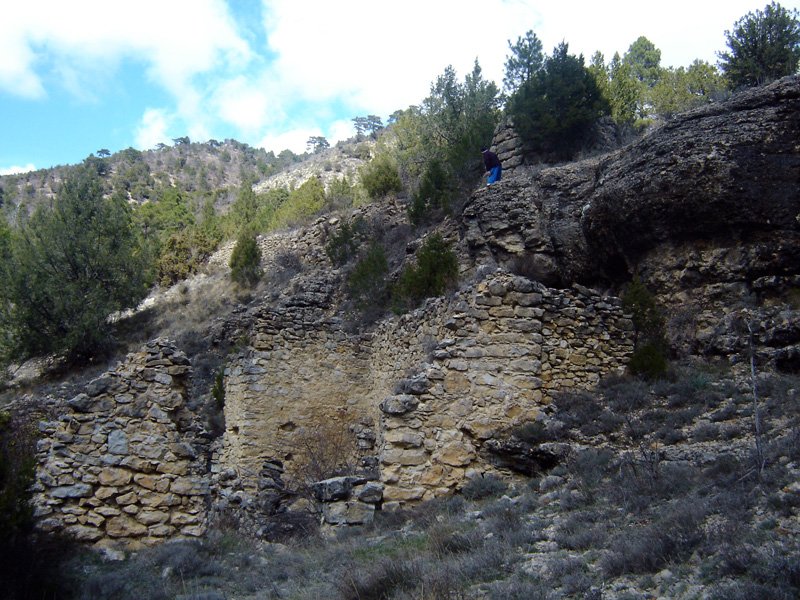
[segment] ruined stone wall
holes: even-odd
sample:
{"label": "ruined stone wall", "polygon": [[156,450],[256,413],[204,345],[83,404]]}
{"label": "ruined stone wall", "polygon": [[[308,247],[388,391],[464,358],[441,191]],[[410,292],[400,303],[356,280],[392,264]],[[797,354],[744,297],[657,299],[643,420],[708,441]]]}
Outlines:
{"label": "ruined stone wall", "polygon": [[70,400],[65,412],[53,421],[40,423],[42,437],[37,448],[38,465],[34,499],[39,528],[48,531],[61,531],[81,541],[94,542],[107,539],[128,543],[154,543],[175,535],[198,536],[205,532],[208,494],[207,459],[200,420],[186,405],[191,368],[189,358],[164,339],[147,343],[141,352],[129,355],[122,365],[92,381],[84,392]]}
{"label": "ruined stone wall", "polygon": [[357,439],[359,455],[371,471],[351,481],[360,499],[329,507],[328,521],[356,522],[355,510],[381,503],[387,508],[452,493],[472,477],[499,469],[485,443],[501,436],[513,424],[544,417],[554,391],[594,386],[602,375],[622,369],[632,349],[633,327],[616,299],[604,298],[582,287],[558,291],[502,271],[447,298],[432,299],[413,312],[386,320],[371,334],[348,332],[335,313],[335,278],[320,277],[284,305],[262,308],[247,348],[232,358],[226,370],[225,433],[211,451],[200,419],[186,404],[191,369],[188,358],[169,342],[155,339],[116,368],[91,382],[58,419],[41,424],[35,505],[41,529],[65,532],[82,541],[148,544],[174,536],[198,536],[204,532],[210,515],[227,505],[273,513],[283,500],[284,484],[266,486],[265,467],[293,479],[301,444],[338,429]]}
{"label": "ruined stone wall", "polygon": [[[596,384],[602,375],[621,370],[632,350],[633,324],[623,313],[618,300],[603,298],[588,289],[553,290],[503,271],[448,298],[431,299],[418,310],[386,321],[370,335],[347,334],[337,319],[326,315],[319,297],[317,308],[265,310],[256,328],[252,348],[236,357],[229,365],[226,392],[226,431],[215,469],[235,471],[238,488],[252,494],[257,490],[257,475],[265,458],[282,458],[289,478],[292,474],[292,436],[330,422],[353,426],[357,435],[365,429],[376,438],[376,448],[362,434],[363,450],[379,456],[386,503],[412,502],[453,492],[473,475],[496,468],[482,450],[483,443],[519,422],[537,418],[555,391],[571,387],[586,388]],[[233,480],[233,473],[221,479]]]}
{"label": "ruined stone wall", "polygon": [[233,467],[241,489],[251,493],[257,489],[258,474],[265,459],[275,457],[289,464],[303,452],[308,436],[340,430],[349,431],[350,425],[360,424],[368,428],[377,415],[369,400],[369,356],[359,336],[349,335],[344,331],[339,320],[325,315],[321,309],[292,307],[285,310],[266,309],[256,325],[250,348],[233,359],[227,369],[225,410],[226,430],[219,453],[219,470]]}
{"label": "ruined stone wall", "polygon": [[516,171],[524,165],[524,145],[522,139],[513,129],[513,123],[507,118],[502,120],[497,126],[495,130],[493,140],[490,149],[496,153],[502,164],[504,176],[513,176]]}
{"label": "ruined stone wall", "polygon": [[[623,313],[617,299],[608,299],[579,286],[570,290],[556,290],[503,272],[459,293],[453,300],[439,299],[406,320],[418,319],[416,342],[428,344],[425,364],[380,401],[379,443],[385,506],[427,499],[453,492],[470,478],[495,469],[494,461],[484,450],[484,443],[522,422],[545,417],[542,413],[556,391],[572,388],[588,388],[597,384],[601,376],[622,369],[633,348],[633,324]],[[406,339],[416,340],[409,332],[411,323],[402,321],[387,323],[375,337],[373,361],[377,370],[406,361],[410,354]]]}

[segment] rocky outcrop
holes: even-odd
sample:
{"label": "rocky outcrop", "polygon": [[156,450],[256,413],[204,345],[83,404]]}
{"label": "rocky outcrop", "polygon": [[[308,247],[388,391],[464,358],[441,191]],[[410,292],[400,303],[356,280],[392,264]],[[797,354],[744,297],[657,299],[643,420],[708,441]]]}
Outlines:
{"label": "rocky outcrop", "polygon": [[660,296],[676,331],[686,330],[671,341],[682,353],[737,354],[743,337],[731,328],[746,307],[763,361],[794,366],[800,338],[791,332],[798,330],[797,302],[793,301],[800,267],[800,79],[796,75],[679,116],[629,146],[607,156],[544,170],[526,177],[521,174],[475,193],[465,209],[462,227],[465,245],[475,265],[494,261],[556,286],[577,282],[614,290],[637,274]]}
{"label": "rocky outcrop", "polygon": [[187,389],[192,371],[189,359],[171,343],[156,339],[128,358],[121,366],[93,380],[82,393],[73,398],[58,419],[40,424],[42,436],[37,448],[38,469],[34,500],[38,526],[44,531],[60,531],[86,542],[113,540],[130,544],[153,543],[175,536],[200,536],[205,532],[209,485],[206,442],[202,437],[202,420],[187,407]]}

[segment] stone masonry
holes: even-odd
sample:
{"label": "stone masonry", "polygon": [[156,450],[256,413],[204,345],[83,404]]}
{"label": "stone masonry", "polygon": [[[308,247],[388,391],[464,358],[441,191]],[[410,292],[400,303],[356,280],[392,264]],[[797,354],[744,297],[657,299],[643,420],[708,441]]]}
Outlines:
{"label": "stone masonry", "polygon": [[62,531],[84,542],[151,544],[170,537],[203,535],[214,503],[260,509],[268,492],[269,513],[277,511],[285,490],[282,480],[266,490],[263,473],[267,458],[290,482],[297,467],[297,439],[313,443],[313,436],[342,431],[354,439],[363,474],[351,480],[355,496],[325,505],[324,519],[331,524],[362,522],[377,507],[392,508],[452,493],[473,477],[503,470],[488,451],[491,440],[501,439],[512,425],[545,417],[554,391],[591,387],[604,375],[622,370],[633,348],[633,326],[618,302],[583,287],[555,290],[501,270],[481,282],[464,287],[452,297],[431,299],[414,312],[385,321],[371,334],[349,333],[335,313],[335,281],[320,275],[282,306],[265,306],[258,316],[249,347],[232,359],[226,371],[226,432],[211,451],[199,418],[186,404],[191,370],[188,358],[171,343],[157,339],[96,380],[68,403],[68,411],[55,420],[41,424],[35,504],[41,530]]}
{"label": "stone masonry", "polygon": [[622,370],[633,348],[633,324],[621,309],[619,300],[600,297],[596,292],[577,286],[569,290],[556,290],[503,272],[458,293],[452,300],[438,299],[419,311],[386,325],[376,336],[372,349],[376,372],[389,365],[412,367],[404,340],[417,340],[427,346],[419,368],[391,390],[372,389],[380,410],[379,441],[384,508],[450,494],[470,478],[498,469],[483,447],[488,440],[502,437],[512,425],[543,418],[555,391],[572,388],[591,388],[604,375]]}
{"label": "stone masonry", "polygon": [[502,271],[482,282],[464,288],[453,297],[430,299],[421,309],[383,322],[373,334],[348,334],[336,318],[330,316],[322,293],[312,304],[310,291],[305,305],[266,310],[256,326],[251,348],[234,359],[228,369],[226,392],[226,431],[212,468],[235,470],[244,492],[257,493],[258,473],[265,456],[281,456],[289,478],[293,468],[292,437],[335,423],[359,433],[362,453],[379,459],[384,505],[389,507],[452,493],[472,476],[498,469],[483,451],[483,444],[518,423],[542,417],[554,391],[572,387],[586,388],[596,384],[603,375],[622,370],[633,348],[633,326],[617,299],[605,298],[583,287],[557,291]]}
{"label": "stone masonry", "polygon": [[175,536],[200,536],[205,532],[208,494],[207,458],[198,417],[186,407],[187,388],[192,371],[188,357],[164,339],[147,343],[141,352],[129,355],[122,365],[92,381],[83,392],[70,400],[68,410],[55,421],[40,423],[42,437],[37,448],[38,468],[34,499],[39,528],[46,531],[61,531],[81,541],[92,542],[111,539],[128,544],[151,544]]}
{"label": "stone masonry", "polygon": [[491,150],[496,153],[502,164],[504,176],[512,176],[516,170],[523,166],[524,162],[524,145],[522,139],[513,129],[513,123],[507,118],[501,121],[496,127],[492,143]]}

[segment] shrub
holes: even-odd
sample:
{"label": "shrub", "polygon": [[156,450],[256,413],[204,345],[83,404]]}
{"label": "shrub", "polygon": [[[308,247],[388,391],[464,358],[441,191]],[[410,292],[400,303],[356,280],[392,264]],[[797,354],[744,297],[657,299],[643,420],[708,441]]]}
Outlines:
{"label": "shrub", "polygon": [[416,306],[426,298],[441,295],[449,285],[456,281],[458,273],[458,261],[456,255],[441,235],[434,234],[427,238],[417,253],[416,265],[408,265],[402,272],[395,286],[395,294],[398,299],[405,299],[408,305]]}
{"label": "shrub", "polygon": [[666,372],[668,364],[663,348],[656,344],[648,343],[637,347],[632,355],[628,365],[629,372],[634,375],[640,375],[650,379],[655,379],[664,375]]}
{"label": "shrub", "polygon": [[239,284],[249,286],[255,284],[261,277],[263,273],[261,266],[261,251],[258,245],[256,235],[251,231],[243,231],[239,236],[230,258],[231,278]]}
{"label": "shrub", "polygon": [[447,212],[449,208],[450,196],[452,192],[452,184],[446,170],[439,160],[434,159],[426,167],[421,178],[419,187],[412,197],[408,212],[410,221],[415,224],[422,223],[434,210],[441,210]]}
{"label": "shrub", "polygon": [[340,210],[353,204],[353,188],[347,176],[342,174],[342,177],[333,179],[329,185],[326,195],[326,204],[331,208],[335,210]]}
{"label": "shrub", "polygon": [[541,423],[537,421],[532,421],[520,425],[511,430],[511,436],[522,442],[534,445],[538,445],[552,440],[552,436],[545,426]]}
{"label": "shrub", "polygon": [[312,489],[313,484],[330,478],[354,474],[356,470],[357,440],[352,431],[344,424],[336,420],[322,421],[297,429],[293,425],[284,429],[285,438],[281,440],[283,445],[291,453],[293,464],[294,483],[299,494],[313,501],[318,500]]}
{"label": "shrub", "polygon": [[435,524],[428,532],[428,545],[435,556],[440,559],[450,555],[455,555],[469,553],[481,547],[483,540],[478,531],[472,530],[467,532],[454,530],[452,526],[440,524]]}
{"label": "shrub", "polygon": [[342,222],[336,230],[329,237],[325,249],[326,254],[335,266],[340,266],[348,262],[357,253],[360,241],[360,237],[366,229],[366,224],[362,216],[360,215],[350,221]]}
{"label": "shrub", "polygon": [[361,176],[361,183],[371,198],[379,198],[387,195],[392,192],[399,192],[402,188],[402,184],[397,164],[390,156],[383,154],[378,156],[360,170]]}
{"label": "shrub", "polygon": [[515,579],[507,580],[493,582],[488,588],[490,592],[490,597],[496,600],[549,600],[553,597],[550,586],[540,581],[528,581]]}
{"label": "shrub", "polygon": [[396,591],[413,589],[423,574],[419,561],[406,558],[394,557],[386,557],[370,565],[349,565],[345,567],[336,579],[340,600],[383,600],[393,597]]}
{"label": "shrub", "polygon": [[489,474],[484,476],[474,478],[464,485],[461,491],[464,497],[470,500],[481,500],[493,497],[498,497],[503,494],[508,490],[508,484],[495,475]]}
{"label": "shrub", "polygon": [[197,270],[198,264],[194,257],[189,237],[185,230],[169,237],[164,244],[157,260],[157,279],[161,286],[170,286],[186,278]]}
{"label": "shrub", "polygon": [[357,309],[364,311],[379,310],[385,306],[388,294],[386,279],[388,271],[388,260],[383,246],[373,239],[364,255],[359,259],[347,280],[347,287]]}
{"label": "shrub", "polygon": [[695,442],[699,442],[710,441],[718,439],[720,435],[720,427],[716,424],[704,422],[695,426],[692,432],[692,437]]}
{"label": "shrub", "polygon": [[[301,223],[307,222],[318,213],[325,206],[326,194],[322,183],[318,177],[312,176],[296,189],[289,194],[275,209],[270,219],[269,228],[273,229],[283,227],[294,226]],[[279,201],[282,196],[278,195],[273,201]]]}
{"label": "shrub", "polygon": [[650,292],[637,276],[627,287],[622,297],[623,308],[630,313],[636,330],[635,350],[628,365],[630,372],[635,375],[641,375],[653,379],[663,376],[667,368],[667,344],[665,334],[665,322],[662,311],[658,305],[654,294]]}
{"label": "shrub", "polygon": [[602,570],[608,575],[617,576],[628,573],[654,573],[674,559],[688,557],[692,552],[705,538],[703,526],[706,507],[695,499],[687,498],[671,509],[661,520],[643,527],[632,527],[620,531],[612,543],[610,551],[601,561]]}

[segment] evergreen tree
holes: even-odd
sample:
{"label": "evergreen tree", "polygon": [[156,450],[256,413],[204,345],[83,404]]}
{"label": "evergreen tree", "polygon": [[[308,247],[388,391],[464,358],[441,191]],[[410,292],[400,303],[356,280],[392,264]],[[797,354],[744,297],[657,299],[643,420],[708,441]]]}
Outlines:
{"label": "evergreen tree", "polygon": [[253,227],[258,208],[257,198],[252,188],[251,182],[247,181],[242,184],[238,193],[237,198],[232,207],[232,211],[236,228],[239,229]]}
{"label": "evergreen tree", "polygon": [[568,53],[568,44],[562,43],[554,51],[552,56],[546,59],[543,69],[538,72],[535,77],[525,84],[508,100],[507,111],[512,118],[516,129],[532,150],[560,160],[570,158],[586,140],[591,127],[601,115],[609,112],[607,101],[602,95],[596,79],[584,65],[583,56],[577,57]]}
{"label": "evergreen tree", "polygon": [[732,88],[761,85],[774,79],[797,72],[800,61],[800,23],[797,10],[788,10],[773,1],[762,10],[747,14],[734,24],[733,30],[725,32],[729,52],[719,53],[721,67]]}
{"label": "evergreen tree", "polygon": [[542,68],[544,61],[543,47],[541,42],[533,31],[529,30],[524,37],[519,37],[516,43],[512,45],[509,39],[508,43],[512,54],[506,57],[505,69],[504,86],[508,92],[513,93],[524,84],[531,80],[536,73]]}
{"label": "evergreen tree", "polygon": [[652,89],[650,94],[653,110],[658,117],[669,118],[678,113],[686,111],[711,102],[720,96],[726,89],[725,83],[715,67],[704,61],[697,60],[688,68],[668,69],[664,70],[659,81]]}
{"label": "evergreen tree", "polygon": [[326,149],[330,148],[330,144],[327,139],[323,136],[310,136],[307,142],[307,150],[315,154],[316,154]]}
{"label": "evergreen tree", "polygon": [[483,79],[481,67],[476,59],[472,72],[460,83],[452,66],[448,66],[432,85],[430,94],[423,102],[421,114],[423,122],[420,132],[423,137],[423,145],[427,150],[426,163],[434,158],[440,158],[456,179],[474,178],[476,157],[480,155],[480,148],[489,143],[498,120],[499,90],[494,82]]}
{"label": "evergreen tree", "polygon": [[662,70],[660,65],[661,57],[661,51],[650,40],[641,35],[636,41],[632,43],[623,58],[623,62],[630,66],[633,74],[637,80],[648,87],[652,87],[659,79]]}
{"label": "evergreen tree", "polygon": [[257,242],[256,234],[250,230],[245,229],[240,234],[232,252],[229,265],[231,269],[231,278],[240,285],[247,286],[252,286],[260,279],[263,274],[261,267],[262,254]]}
{"label": "evergreen tree", "polygon": [[459,269],[457,256],[445,239],[440,234],[434,233],[426,239],[417,252],[415,265],[409,263],[403,270],[394,286],[395,303],[398,308],[403,308],[403,302],[406,308],[411,308],[418,305],[425,299],[443,294],[449,286],[457,281]]}
{"label": "evergreen tree", "polygon": [[609,85],[609,99],[613,118],[619,123],[625,125],[632,125],[635,119],[637,108],[641,94],[630,66],[621,60],[619,54],[616,52],[610,66]]}
{"label": "evergreen tree", "polygon": [[110,327],[109,318],[115,312],[135,306],[146,294],[148,269],[146,255],[138,244],[128,205],[117,199],[103,198],[101,181],[91,169],[83,167],[67,179],[50,207],[41,207],[20,228],[12,244],[9,259],[3,263],[3,270],[7,341],[15,355],[22,357],[57,352],[73,359],[93,355],[108,344]]}
{"label": "evergreen tree", "polygon": [[368,134],[373,135],[383,127],[381,118],[375,115],[370,115],[366,117],[357,117],[352,119],[358,136]]}
{"label": "evergreen tree", "polygon": [[367,164],[360,169],[361,184],[367,192],[370,197],[374,199],[383,197],[392,192],[399,192],[402,188],[402,183],[396,162],[392,157],[387,154],[380,154]]}

